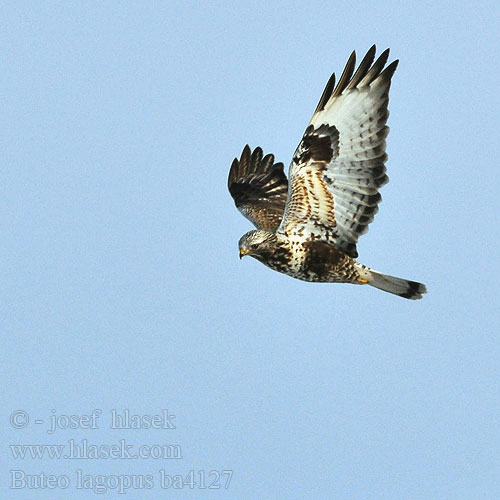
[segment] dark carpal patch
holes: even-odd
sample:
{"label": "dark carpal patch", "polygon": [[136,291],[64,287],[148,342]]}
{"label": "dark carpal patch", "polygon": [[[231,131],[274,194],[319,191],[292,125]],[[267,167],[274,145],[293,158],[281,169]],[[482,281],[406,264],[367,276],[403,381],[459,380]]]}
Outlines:
{"label": "dark carpal patch", "polygon": [[298,147],[293,160],[297,165],[305,164],[311,162],[319,162],[327,164],[331,162],[338,153],[338,147],[339,133],[335,126],[322,125],[316,130],[313,125],[309,125],[305,132],[301,142]]}

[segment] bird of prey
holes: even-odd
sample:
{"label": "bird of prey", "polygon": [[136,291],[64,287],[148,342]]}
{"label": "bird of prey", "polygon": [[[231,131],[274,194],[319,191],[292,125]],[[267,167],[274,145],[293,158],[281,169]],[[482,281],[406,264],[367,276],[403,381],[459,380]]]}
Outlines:
{"label": "bird of prey", "polygon": [[388,181],[385,168],[388,107],[388,95],[392,77],[398,64],[398,59],[386,66],[389,50],[384,51],[374,63],[376,48],[372,46],[355,71],[356,62],[355,51],[351,55],[336,86],[334,73],[330,78],[292,159],[287,180],[281,163],[275,163],[273,154],[264,155],[260,146],[252,150],[246,145],[239,160],[235,158],[229,171],[228,186],[237,208],[258,228],[246,233],[239,241],[240,258],[248,254],[272,269],[304,281],[366,284],[407,299],[420,299],[427,289],[424,284],[383,274],[357,262],[358,253],[356,247],[359,236],[366,232],[377,211],[380,200],[379,188]]}

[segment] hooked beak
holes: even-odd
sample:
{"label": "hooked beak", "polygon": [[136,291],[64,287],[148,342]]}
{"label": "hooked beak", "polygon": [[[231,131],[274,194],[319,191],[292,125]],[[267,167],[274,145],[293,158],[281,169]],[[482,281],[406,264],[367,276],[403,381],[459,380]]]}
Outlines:
{"label": "hooked beak", "polygon": [[239,256],[240,260],[244,257],[243,256],[247,255],[248,253],[244,248],[240,248],[239,252]]}

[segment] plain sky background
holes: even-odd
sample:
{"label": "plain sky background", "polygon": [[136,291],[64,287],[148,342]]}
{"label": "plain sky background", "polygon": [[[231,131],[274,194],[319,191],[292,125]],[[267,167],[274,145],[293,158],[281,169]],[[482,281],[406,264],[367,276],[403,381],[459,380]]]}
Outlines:
{"label": "plain sky background", "polygon": [[[0,138],[1,274],[2,480],[1,499],[14,500],[112,498],[147,499],[316,500],[499,500],[500,492],[499,277],[499,11],[498,2],[189,2],[6,1],[1,6]],[[391,90],[388,146],[390,183],[383,188],[380,212],[359,245],[360,261],[382,271],[426,283],[430,292],[420,302],[407,301],[369,287],[304,283],[272,271],[252,259],[238,260],[237,241],[251,226],[236,210],[226,188],[228,168],[245,144],[258,145],[287,165],[332,71],[339,75],[353,48],[361,58],[373,42],[401,60]],[[70,438],[96,444],[180,444],[183,460],[115,460],[13,459],[8,444],[66,444]],[[74,488],[77,468],[90,476],[153,474],[155,488],[101,494]],[[234,471],[229,490],[160,489],[159,470],[172,474],[229,469]],[[109,430],[109,412],[113,408],[147,416],[167,408],[177,417],[175,430]],[[68,489],[9,489],[11,469],[31,474],[66,474],[72,481]],[[88,415],[94,408],[103,410],[99,429],[46,432],[50,415]],[[25,429],[12,429],[8,416],[15,410],[25,410],[32,419]]]}

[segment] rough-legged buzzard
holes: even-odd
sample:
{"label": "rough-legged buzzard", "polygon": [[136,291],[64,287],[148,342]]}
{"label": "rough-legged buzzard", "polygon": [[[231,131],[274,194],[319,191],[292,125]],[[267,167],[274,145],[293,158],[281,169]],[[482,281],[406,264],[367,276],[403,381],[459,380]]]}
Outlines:
{"label": "rough-legged buzzard", "polygon": [[240,158],[234,160],[229,173],[228,186],[237,208],[258,228],[245,234],[239,241],[240,256],[249,255],[275,270],[304,281],[367,284],[408,299],[420,299],[427,289],[423,284],[383,274],[358,263],[355,259],[358,255],[356,247],[359,236],[366,232],[377,211],[380,200],[379,188],[388,181],[385,168],[388,107],[388,95],[392,77],[398,64],[397,60],[386,66],[389,53],[387,48],[374,63],[376,48],[372,46],[355,72],[355,51],[351,54],[339,81],[335,86],[335,74],[330,78],[289,167],[289,182],[284,174],[282,163],[274,163],[274,156],[270,154],[263,157],[262,149],[258,147],[252,152],[247,144]]}

